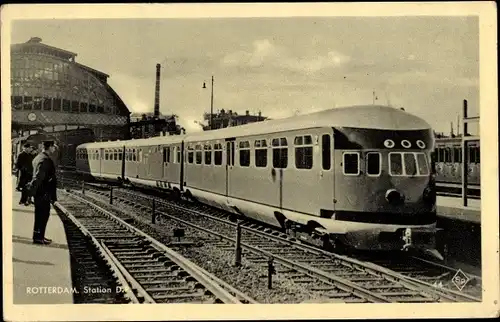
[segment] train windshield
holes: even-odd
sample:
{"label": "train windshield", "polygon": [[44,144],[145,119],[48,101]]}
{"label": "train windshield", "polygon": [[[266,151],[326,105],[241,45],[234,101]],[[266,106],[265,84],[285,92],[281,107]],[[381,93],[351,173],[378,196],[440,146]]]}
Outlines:
{"label": "train windshield", "polygon": [[424,153],[402,152],[390,152],[389,155],[389,173],[393,176],[417,176],[415,175],[423,176],[429,174],[429,169],[427,157]]}

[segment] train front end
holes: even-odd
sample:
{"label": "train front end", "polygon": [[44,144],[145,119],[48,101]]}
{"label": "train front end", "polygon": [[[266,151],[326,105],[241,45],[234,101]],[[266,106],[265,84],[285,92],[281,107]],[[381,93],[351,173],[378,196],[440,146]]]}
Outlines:
{"label": "train front end", "polygon": [[343,230],[342,241],[355,249],[374,250],[399,250],[424,249],[436,255],[436,194],[434,176],[431,165],[431,154],[433,150],[434,138],[432,129],[379,129],[342,127],[334,129],[334,159],[338,167],[335,176],[335,190],[334,209],[332,218]]}

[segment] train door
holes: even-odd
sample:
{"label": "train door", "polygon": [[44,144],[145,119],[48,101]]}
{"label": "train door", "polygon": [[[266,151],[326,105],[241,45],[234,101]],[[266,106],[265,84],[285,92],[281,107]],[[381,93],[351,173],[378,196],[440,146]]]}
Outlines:
{"label": "train door", "polygon": [[[326,217],[329,210],[335,210],[335,170],[335,156],[333,146],[333,131],[319,133],[319,151],[320,163],[318,188],[319,186],[319,202],[320,208],[326,210]],[[320,210],[320,215],[323,215]]]}
{"label": "train door", "polygon": [[230,192],[230,185],[231,173],[234,167],[235,151],[235,138],[229,138],[225,140],[226,142],[226,196],[229,196]]}
{"label": "train door", "polygon": [[102,173],[103,160],[104,154],[104,149],[102,148],[100,149],[98,149],[98,155],[97,168],[97,172],[100,176]]}
{"label": "train door", "polygon": [[163,158],[163,154],[162,147],[158,145],[159,146],[151,147],[151,151],[149,155],[149,167],[148,178],[151,180],[158,180],[158,178],[162,178],[163,176],[164,169]]}

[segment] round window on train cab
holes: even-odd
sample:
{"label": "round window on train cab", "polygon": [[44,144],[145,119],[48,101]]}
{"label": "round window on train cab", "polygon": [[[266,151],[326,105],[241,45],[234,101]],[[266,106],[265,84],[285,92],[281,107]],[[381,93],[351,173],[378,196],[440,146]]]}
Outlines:
{"label": "round window on train cab", "polygon": [[410,141],[406,140],[402,140],[401,143],[401,144],[404,148],[408,148],[407,149],[411,147],[411,145]]}
{"label": "round window on train cab", "polygon": [[416,143],[419,148],[424,149],[425,149],[426,145],[422,140],[417,140]]}
{"label": "round window on train cab", "polygon": [[388,148],[393,148],[395,146],[395,142],[393,140],[389,139],[388,139],[384,141],[384,146]]}

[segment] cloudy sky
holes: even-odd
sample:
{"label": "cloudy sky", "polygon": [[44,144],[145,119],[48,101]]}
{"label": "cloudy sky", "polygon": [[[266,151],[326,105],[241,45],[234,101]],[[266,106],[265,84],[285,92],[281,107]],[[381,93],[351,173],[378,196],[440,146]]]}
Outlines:
{"label": "cloudy sky", "polygon": [[[282,17],[276,18],[205,18],[191,19],[37,20],[17,21],[12,24],[12,43],[26,42],[30,37],[41,37],[44,43],[77,53],[77,61],[110,75],[109,82],[133,112],[153,111],[156,63],[162,63],[160,110],[163,114],[176,113],[187,128],[195,128],[194,120],[202,121],[202,114],[210,109],[210,77],[214,74],[214,110],[229,109],[244,114],[247,109],[253,114],[262,111],[263,115],[273,118],[355,104],[372,104],[374,89],[379,103],[400,107],[427,120],[436,130],[449,133],[451,120],[455,124],[463,99],[468,99],[473,115],[479,108],[479,30],[477,17]],[[207,89],[202,89],[203,81],[207,82]]]}

